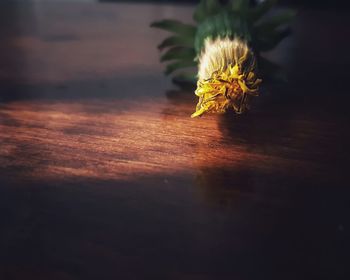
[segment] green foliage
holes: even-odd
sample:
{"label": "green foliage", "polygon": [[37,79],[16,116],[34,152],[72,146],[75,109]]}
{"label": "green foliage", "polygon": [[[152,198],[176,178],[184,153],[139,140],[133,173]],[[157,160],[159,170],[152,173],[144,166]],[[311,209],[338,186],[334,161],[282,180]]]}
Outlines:
{"label": "green foliage", "polygon": [[191,88],[196,84],[197,78],[196,73],[192,72],[183,72],[173,76],[172,80],[173,82],[174,83],[182,87],[186,87]]}
{"label": "green foliage", "polygon": [[[165,72],[167,75],[184,68],[192,67],[197,65],[196,59],[200,53],[204,44],[204,40],[209,37],[213,38],[220,37],[240,37],[248,42],[258,56],[263,52],[269,51],[276,47],[280,42],[290,34],[290,30],[287,26],[295,16],[294,10],[285,10],[277,14],[269,13],[278,0],[267,0],[257,5],[251,5],[249,0],[231,0],[225,5],[221,4],[219,0],[201,0],[194,12],[193,17],[197,24],[195,25],[185,24],[176,20],[164,20],[151,23],[151,27],[159,28],[173,34],[162,41],[158,48],[165,53],[161,55],[161,62],[172,61],[167,66]],[[280,71],[278,66],[258,57],[259,62],[262,64],[260,68],[264,75],[276,76],[276,72]],[[186,81],[195,82],[196,73],[181,72],[174,76],[173,82]]]}
{"label": "green foliage", "polygon": [[168,75],[177,70],[183,68],[193,67],[197,65],[198,64],[194,61],[186,60],[179,60],[177,61],[167,65],[164,73],[167,75]]}
{"label": "green foliage", "polygon": [[256,21],[258,20],[266,14],[278,1],[279,0],[265,0],[265,1],[261,3],[255,7],[251,8],[250,15],[250,20],[252,21]]}
{"label": "green foliage", "polygon": [[273,30],[269,32],[264,33],[264,35],[258,34],[256,39],[254,43],[254,47],[260,52],[264,52],[269,51],[276,47],[282,40],[290,35],[290,29],[284,29],[280,30]]}
{"label": "green foliage", "polygon": [[194,13],[193,18],[196,22],[200,23],[207,19],[209,17],[217,14],[223,10],[223,7],[218,0],[201,0],[196,9]]}
{"label": "green foliage", "polygon": [[184,36],[194,36],[196,32],[196,27],[192,25],[182,23],[182,22],[175,20],[161,20],[163,21],[154,22],[149,26],[159,28]]}
{"label": "green foliage", "polygon": [[244,13],[248,12],[249,6],[249,0],[230,0],[228,5],[231,10],[234,11],[242,13]]}
{"label": "green foliage", "polygon": [[164,48],[177,46],[182,47],[193,47],[194,43],[194,37],[189,37],[175,36],[172,36],[168,37],[158,45],[158,48],[161,50],[165,49]]}
{"label": "green foliage", "polygon": [[193,58],[195,55],[196,54],[194,48],[178,47],[174,47],[169,49],[161,56],[160,61],[162,62],[170,60],[178,60],[176,59],[185,60],[193,60]]}
{"label": "green foliage", "polygon": [[199,54],[204,44],[205,38],[227,37],[225,36],[232,37],[232,38],[237,36],[246,39],[249,43],[251,40],[251,33],[248,25],[246,20],[239,14],[235,12],[227,12],[225,11],[211,17],[199,24],[197,30],[194,43],[196,52]]}
{"label": "green foliage", "polygon": [[281,12],[278,14],[270,17],[261,23],[257,26],[258,30],[268,30],[275,29],[279,27],[290,23],[290,21],[294,18],[296,14],[294,10],[286,10],[282,12]]}

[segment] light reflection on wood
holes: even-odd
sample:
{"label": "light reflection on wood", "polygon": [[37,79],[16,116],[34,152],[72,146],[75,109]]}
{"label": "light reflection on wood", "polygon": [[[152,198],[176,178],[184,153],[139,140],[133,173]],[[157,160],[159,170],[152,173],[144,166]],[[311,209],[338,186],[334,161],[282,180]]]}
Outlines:
{"label": "light reflection on wood", "polygon": [[[220,176],[217,170],[232,170],[232,174],[243,166],[254,173],[299,175],[311,177],[318,171],[320,165],[299,159],[286,158],[273,151],[280,149],[280,144],[275,146],[266,144],[264,148],[273,149],[269,152],[257,149],[240,139],[243,135],[237,129],[237,137],[228,137],[220,126],[227,116],[209,115],[198,120],[189,118],[194,104],[185,101],[175,107],[164,99],[160,98],[140,102],[115,100],[61,101],[54,102],[42,101],[31,102],[19,101],[1,106],[1,121],[0,126],[2,146],[1,152],[1,167],[13,166],[12,175],[20,175],[47,181],[59,177],[99,178],[104,179],[131,180],[137,176],[169,174],[188,174],[194,176],[203,173]],[[237,127],[242,126],[242,122],[237,119],[228,120],[236,123]],[[244,124],[245,132],[250,130],[249,122]]]}

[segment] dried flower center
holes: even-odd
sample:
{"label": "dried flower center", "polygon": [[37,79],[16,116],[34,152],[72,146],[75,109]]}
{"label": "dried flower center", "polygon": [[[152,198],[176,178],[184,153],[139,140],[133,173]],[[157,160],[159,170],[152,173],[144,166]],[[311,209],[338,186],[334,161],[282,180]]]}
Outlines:
{"label": "dried flower center", "polygon": [[207,112],[222,113],[231,108],[237,113],[242,113],[249,109],[250,97],[258,95],[258,86],[261,80],[256,77],[255,63],[255,59],[252,53],[244,42],[236,40],[231,41],[228,38],[224,39],[218,39],[215,41],[208,41],[204,52],[200,60],[197,88],[195,92],[199,99],[196,110],[192,115],[192,117],[200,116]]}
{"label": "dried flower center", "polygon": [[243,91],[239,84],[237,80],[235,80],[230,83],[225,83],[226,89],[224,94],[227,99],[236,99],[240,97],[242,95]]}

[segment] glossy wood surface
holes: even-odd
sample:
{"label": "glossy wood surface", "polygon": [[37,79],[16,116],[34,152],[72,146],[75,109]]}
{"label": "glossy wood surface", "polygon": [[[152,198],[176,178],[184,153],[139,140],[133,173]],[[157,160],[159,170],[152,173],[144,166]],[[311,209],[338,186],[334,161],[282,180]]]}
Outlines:
{"label": "glossy wood surface", "polygon": [[345,36],[349,21],[348,13],[301,11],[293,25],[295,34],[269,56],[284,63],[291,81],[281,85],[267,82],[248,115],[207,115],[196,120],[189,117],[194,110],[196,99],[191,90],[180,90],[161,74],[163,67],[158,61],[157,43],[167,34],[147,27],[152,20],[170,17],[191,21],[192,6],[139,4],[109,4],[77,2],[43,2],[2,3],[0,61],[0,230],[0,279],[284,279],[349,279],[349,220],[350,208],[349,171],[349,90],[347,84],[350,40]]}

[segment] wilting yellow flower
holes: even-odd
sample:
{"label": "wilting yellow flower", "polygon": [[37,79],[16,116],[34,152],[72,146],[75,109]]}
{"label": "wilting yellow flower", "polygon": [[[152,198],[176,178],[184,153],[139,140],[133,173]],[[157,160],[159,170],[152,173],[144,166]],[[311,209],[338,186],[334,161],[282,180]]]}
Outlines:
{"label": "wilting yellow flower", "polygon": [[262,80],[257,78],[256,71],[256,61],[254,55],[245,42],[239,39],[218,38],[214,40],[210,39],[205,40],[204,50],[199,59],[199,66],[197,87],[195,94],[199,97],[199,101],[196,107],[196,111],[191,117],[201,116],[204,112],[209,112],[224,113],[228,108],[232,108],[237,113],[242,113],[247,109],[249,109],[250,97],[258,95],[258,86]]}

